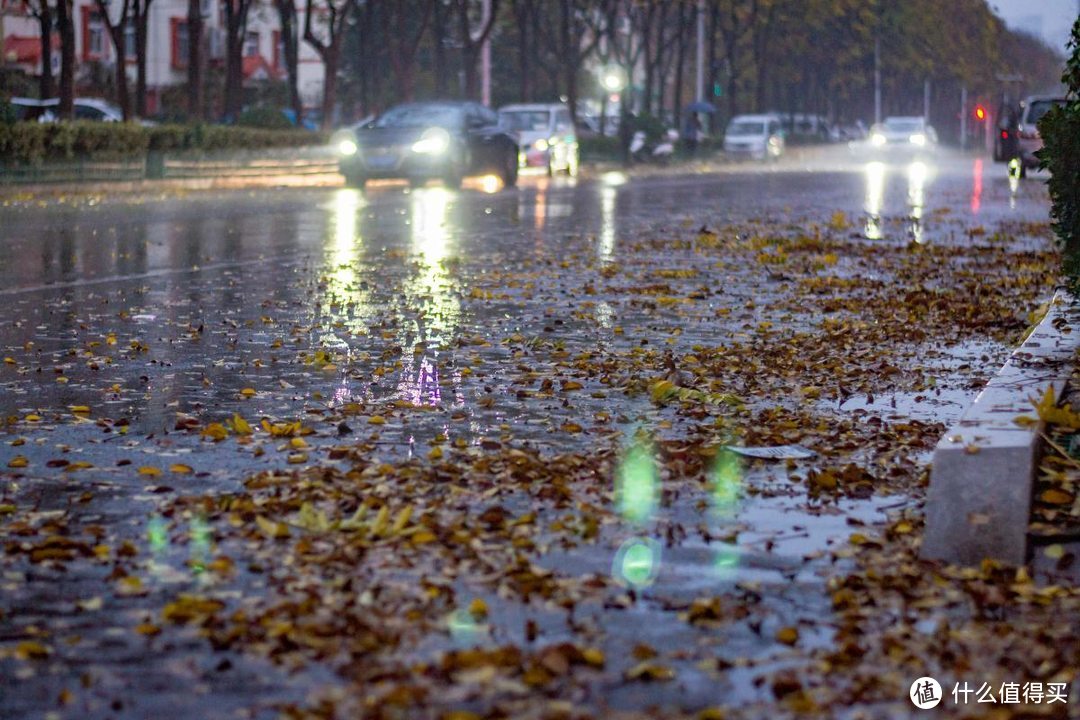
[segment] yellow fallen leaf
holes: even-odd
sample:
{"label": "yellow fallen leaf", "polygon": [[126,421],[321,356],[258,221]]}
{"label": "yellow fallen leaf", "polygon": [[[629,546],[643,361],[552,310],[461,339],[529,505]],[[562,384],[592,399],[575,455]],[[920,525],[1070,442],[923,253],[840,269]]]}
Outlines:
{"label": "yellow fallen leaf", "polygon": [[25,660],[38,660],[47,658],[51,653],[51,649],[47,646],[37,641],[27,640],[19,643],[15,649],[15,654],[18,659]]}
{"label": "yellow fallen leaf", "polygon": [[216,442],[224,440],[228,435],[228,430],[220,423],[210,423],[202,430],[201,435],[209,438]]}
{"label": "yellow fallen leaf", "polygon": [[588,664],[597,667],[602,667],[605,663],[605,655],[600,649],[590,647],[582,650],[582,659]]}
{"label": "yellow fallen leaf", "polygon": [[1041,493],[1039,497],[1042,502],[1055,505],[1068,505],[1073,503],[1073,496],[1061,490],[1055,488],[1051,488]]}
{"label": "yellow fallen leaf", "polygon": [[69,406],[69,410],[74,414],[88,414],[92,411],[89,406],[81,405],[73,405]]}
{"label": "yellow fallen leaf", "polygon": [[797,628],[788,626],[781,628],[776,632],[775,637],[777,641],[789,645],[793,645],[799,640],[799,633]]}
{"label": "yellow fallen leaf", "polygon": [[368,419],[369,424],[378,425],[382,425],[386,422],[385,418],[379,415],[374,415],[376,416],[372,416]]}
{"label": "yellow fallen leaf", "polygon": [[393,536],[405,529],[411,517],[413,510],[413,506],[409,504],[399,512],[392,526],[390,531]]}
{"label": "yellow fallen leaf", "polygon": [[158,635],[161,631],[161,628],[151,623],[141,623],[135,627],[135,631],[140,634],[148,636]]}
{"label": "yellow fallen leaf", "polygon": [[378,537],[384,533],[389,523],[389,505],[383,505],[379,511],[372,526],[372,533]]}
{"label": "yellow fallen leaf", "polygon": [[287,462],[290,464],[302,464],[308,461],[308,457],[307,453],[292,453],[287,458]]}
{"label": "yellow fallen leaf", "polygon": [[469,613],[475,617],[486,617],[488,613],[488,609],[486,604],[482,598],[476,598],[469,604]]}
{"label": "yellow fallen leaf", "polygon": [[1053,386],[1048,386],[1041,399],[1037,401],[1031,398],[1037,412],[1039,419],[1046,423],[1060,426],[1075,430],[1080,428],[1080,414],[1073,412],[1070,406],[1058,407]]}
{"label": "yellow fallen leaf", "polygon": [[258,394],[255,389],[248,387],[241,389],[240,394],[245,397],[252,397]]}
{"label": "yellow fallen leaf", "polygon": [[260,515],[256,517],[256,524],[269,539],[278,539],[287,538],[291,535],[288,526],[280,522],[273,521]]}
{"label": "yellow fallen leaf", "polygon": [[238,414],[234,414],[232,421],[232,430],[239,435],[250,435],[254,432],[251,426],[243,417]]}
{"label": "yellow fallen leaf", "polygon": [[10,460],[7,465],[10,468],[23,468],[27,467],[29,463],[27,458],[21,455],[17,455]]}
{"label": "yellow fallen leaf", "polygon": [[156,477],[161,475],[161,471],[159,468],[151,466],[142,466],[138,468],[138,472],[140,475],[151,476]]}

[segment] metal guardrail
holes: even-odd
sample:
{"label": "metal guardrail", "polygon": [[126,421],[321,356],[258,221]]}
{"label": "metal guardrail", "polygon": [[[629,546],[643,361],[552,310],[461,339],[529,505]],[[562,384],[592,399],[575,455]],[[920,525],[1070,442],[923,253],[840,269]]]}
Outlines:
{"label": "metal guardrail", "polygon": [[315,175],[337,172],[337,160],[330,149],[324,146],[314,146],[309,148],[260,151],[229,151],[193,154],[167,154],[151,152],[146,157],[134,160],[113,162],[81,160],[32,164],[7,164],[0,161],[0,186],[9,185],[81,182],[135,181],[147,179],[199,179],[233,177],[257,177],[294,175]]}

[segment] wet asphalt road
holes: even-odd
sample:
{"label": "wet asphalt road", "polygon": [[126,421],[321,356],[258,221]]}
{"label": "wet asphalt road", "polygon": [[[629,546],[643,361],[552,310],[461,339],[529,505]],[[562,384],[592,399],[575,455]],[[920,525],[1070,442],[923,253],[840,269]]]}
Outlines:
{"label": "wet asphalt road", "polygon": [[[1003,167],[982,159],[944,156],[934,163],[868,163],[837,153],[765,168],[739,166],[711,174],[628,175],[615,171],[587,179],[523,178],[519,189],[503,190],[475,183],[458,192],[400,188],[288,190],[116,198],[86,195],[45,202],[17,198],[0,209],[0,357],[0,417],[13,419],[0,433],[0,485],[4,498],[42,513],[73,512],[82,524],[127,526],[139,538],[156,499],[183,483],[184,492],[229,491],[256,468],[288,467],[291,449],[208,443],[182,428],[185,417],[200,425],[241,415],[253,423],[300,420],[316,427],[311,453],[361,438],[387,461],[425,455],[435,443],[510,440],[548,452],[578,451],[629,432],[651,414],[647,398],[629,403],[597,392],[571,406],[556,397],[525,401],[519,377],[533,371],[501,347],[506,337],[543,338],[575,352],[600,344],[629,348],[651,341],[679,351],[712,340],[711,313],[672,317],[591,297],[588,317],[573,314],[596,269],[639,261],[640,239],[763,222],[826,223],[842,212],[862,243],[962,243],[971,228],[1046,221],[1046,196],[1038,180],[1010,184]],[[22,687],[4,702],[12,717],[37,717],[56,704],[57,688],[77,684],[80,673],[94,674],[85,716],[146,716],[168,706],[185,718],[204,714],[178,684],[193,681],[195,696],[212,696],[218,716],[279,698],[303,698],[311,684],[327,680],[317,668],[286,679],[276,670],[239,662],[231,677],[215,671],[222,659],[202,653],[195,637],[169,646],[162,664],[136,671],[145,649],[106,630],[89,656],[74,654],[39,674],[0,659],[6,695],[17,681]],[[743,561],[733,563],[731,582],[815,581],[814,571],[787,560],[823,549],[848,533],[847,516],[873,523],[890,503],[878,500],[840,505],[844,513],[804,514],[793,500],[749,501],[741,513]],[[7,573],[0,642],[25,637],[27,625],[53,626],[72,636],[101,631],[71,606],[96,594],[93,577],[72,578],[44,567]],[[688,544],[666,558],[666,585],[671,597],[693,597],[710,550]],[[961,370],[936,401],[896,411],[927,422],[953,422],[974,393]],[[433,408],[429,414],[391,419],[375,431],[337,420],[336,411],[354,405],[393,408],[395,404]],[[770,319],[768,286],[732,285],[727,301],[755,323]],[[769,597],[779,613],[816,615],[824,602],[793,588]],[[549,559],[572,572],[605,571],[600,560],[573,554]],[[616,417],[597,433],[558,433],[569,423],[607,413]],[[148,473],[132,478],[133,467],[165,468],[174,463],[193,468],[184,478]],[[968,351],[986,358],[984,374],[1005,357],[1006,347],[989,344]],[[733,697],[756,698],[761,694],[735,672]],[[27,458],[29,472],[4,471],[15,454]],[[730,641],[750,655],[757,640],[748,634]],[[644,701],[629,690],[612,704],[632,707]],[[147,612],[135,599],[118,612],[136,618]],[[712,688],[691,682],[686,697],[708,697]],[[661,637],[677,631],[659,622],[644,632]],[[689,260],[661,255],[653,261],[675,266]],[[119,695],[138,697],[134,705],[115,702]],[[577,268],[582,257],[592,257],[596,267]],[[768,540],[770,557],[754,551]]]}

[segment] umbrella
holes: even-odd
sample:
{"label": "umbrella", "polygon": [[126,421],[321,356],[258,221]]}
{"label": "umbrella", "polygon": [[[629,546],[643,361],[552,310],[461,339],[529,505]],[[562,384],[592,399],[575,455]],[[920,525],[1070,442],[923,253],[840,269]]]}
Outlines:
{"label": "umbrella", "polygon": [[717,108],[710,103],[705,101],[696,101],[687,106],[686,110],[691,113],[706,113],[711,114],[717,112]]}

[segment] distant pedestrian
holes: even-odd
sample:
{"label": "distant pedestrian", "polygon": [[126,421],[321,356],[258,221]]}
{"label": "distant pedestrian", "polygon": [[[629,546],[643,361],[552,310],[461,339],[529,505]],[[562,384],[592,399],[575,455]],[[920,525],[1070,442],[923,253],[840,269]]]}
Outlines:
{"label": "distant pedestrian", "polygon": [[696,156],[702,127],[699,119],[697,113],[690,113],[685,124],[683,135],[686,149],[690,157]]}

